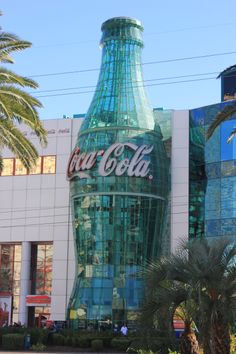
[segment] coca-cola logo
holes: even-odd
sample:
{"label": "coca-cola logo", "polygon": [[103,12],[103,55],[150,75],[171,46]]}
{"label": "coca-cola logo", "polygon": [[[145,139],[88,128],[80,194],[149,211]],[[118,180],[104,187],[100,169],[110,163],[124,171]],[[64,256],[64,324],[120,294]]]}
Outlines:
{"label": "coca-cola logo", "polygon": [[[138,146],[132,143],[113,143],[106,151],[102,150],[90,152],[81,152],[80,148],[76,147],[73,151],[70,157],[67,170],[67,179],[70,180],[77,176],[80,178],[91,178],[91,176],[86,172],[90,170],[97,164],[97,157],[100,156],[102,157],[98,164],[98,171],[99,175],[104,177],[112,174],[113,173],[117,176],[121,176],[125,174],[130,177],[134,176],[137,177],[147,177],[152,180],[153,176],[149,175],[150,167],[149,169],[150,160],[145,158],[145,156],[149,155],[153,149],[153,146],[146,145]],[[132,157],[120,158],[125,149],[129,149],[133,152]]]}

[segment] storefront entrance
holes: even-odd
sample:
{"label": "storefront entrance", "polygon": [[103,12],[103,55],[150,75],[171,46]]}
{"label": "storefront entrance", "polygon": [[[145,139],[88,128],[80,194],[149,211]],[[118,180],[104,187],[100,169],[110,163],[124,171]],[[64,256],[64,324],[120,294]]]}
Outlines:
{"label": "storefront entrance", "polygon": [[42,306],[42,307],[41,307],[32,306],[28,307],[28,326],[30,327],[34,327],[43,328],[47,326],[47,322],[50,321],[51,308]]}

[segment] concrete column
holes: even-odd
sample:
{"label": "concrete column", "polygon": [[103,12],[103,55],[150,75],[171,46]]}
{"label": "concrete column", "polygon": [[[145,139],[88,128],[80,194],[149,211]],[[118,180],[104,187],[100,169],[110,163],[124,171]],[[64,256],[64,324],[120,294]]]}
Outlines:
{"label": "concrete column", "polygon": [[172,118],[172,146],[171,169],[171,192],[172,196],[171,215],[171,250],[174,254],[182,242],[188,240],[189,226],[189,112],[188,110],[174,111]]}
{"label": "concrete column", "polygon": [[27,326],[28,322],[27,313],[28,313],[26,303],[26,295],[29,295],[30,291],[30,270],[31,250],[31,246],[30,242],[24,241],[22,243],[21,272],[20,289],[19,310],[19,320],[21,324]]}

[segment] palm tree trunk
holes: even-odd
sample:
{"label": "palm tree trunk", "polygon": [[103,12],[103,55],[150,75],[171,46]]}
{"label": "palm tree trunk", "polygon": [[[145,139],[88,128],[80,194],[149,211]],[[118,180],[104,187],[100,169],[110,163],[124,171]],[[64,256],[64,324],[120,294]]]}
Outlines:
{"label": "palm tree trunk", "polygon": [[188,326],[185,322],[185,329],[180,339],[180,353],[183,354],[199,354],[199,346],[198,341],[194,332],[191,328],[190,323]]}
{"label": "palm tree trunk", "polygon": [[212,327],[211,336],[211,340],[210,344],[211,348],[211,352],[215,354],[230,354],[230,336],[229,325],[226,324],[219,320],[213,323]]}
{"label": "palm tree trunk", "polygon": [[215,354],[213,353],[212,353],[210,343],[210,336],[205,335],[203,339],[203,353],[206,354]]}

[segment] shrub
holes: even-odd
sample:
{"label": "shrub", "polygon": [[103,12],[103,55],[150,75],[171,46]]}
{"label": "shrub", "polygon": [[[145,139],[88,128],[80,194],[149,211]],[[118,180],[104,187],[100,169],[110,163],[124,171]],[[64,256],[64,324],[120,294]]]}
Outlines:
{"label": "shrub", "polygon": [[104,333],[102,337],[94,338],[92,339],[101,339],[103,342],[103,346],[106,348],[110,348],[111,346],[111,342],[113,338],[113,336],[104,336]]}
{"label": "shrub", "polygon": [[123,351],[126,351],[129,346],[131,341],[129,339],[125,338],[113,338],[111,341],[111,346],[116,349]]}
{"label": "shrub", "polygon": [[65,337],[62,335],[57,333],[53,333],[52,338],[52,344],[54,345],[63,346],[65,342]]}
{"label": "shrub", "polygon": [[6,334],[9,334],[9,329],[7,327],[3,327],[1,328],[0,329],[0,347],[2,344],[2,336]]}
{"label": "shrub", "polygon": [[88,348],[90,345],[89,339],[85,337],[82,337],[76,336],[72,338],[74,339],[73,340],[72,345],[75,347],[84,348]]}
{"label": "shrub", "polygon": [[30,334],[31,342],[32,345],[37,345],[35,344],[39,343],[47,344],[47,338],[48,334],[46,330],[45,329],[37,328],[28,328],[27,331],[28,334]]}
{"label": "shrub", "polygon": [[66,336],[64,339],[64,345],[67,346],[72,346],[73,344],[73,337],[69,336]]}
{"label": "shrub", "polygon": [[96,352],[101,351],[102,351],[103,347],[103,340],[99,339],[95,339],[91,341],[91,347],[92,351]]}
{"label": "shrub", "polygon": [[37,343],[37,344],[32,345],[31,350],[38,352],[43,352],[46,348],[46,346],[45,345],[41,343]]}
{"label": "shrub", "polygon": [[6,334],[2,336],[2,349],[7,350],[13,350],[24,349],[24,335],[22,334]]}

